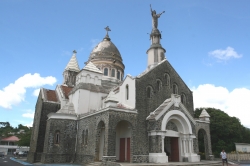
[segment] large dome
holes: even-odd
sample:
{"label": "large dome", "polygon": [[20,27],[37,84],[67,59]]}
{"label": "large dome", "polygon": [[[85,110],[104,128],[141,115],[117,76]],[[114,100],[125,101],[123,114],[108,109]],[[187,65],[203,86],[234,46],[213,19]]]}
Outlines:
{"label": "large dome", "polygon": [[105,37],[92,51],[89,57],[89,60],[98,59],[104,59],[102,58],[111,59],[109,58],[120,61],[122,62],[122,58],[120,53],[116,46],[110,41],[110,38]]}
{"label": "large dome", "polygon": [[111,40],[108,35],[108,31],[107,33],[103,40],[94,48],[90,54],[88,61],[88,62],[92,62],[97,68],[103,72],[103,79],[109,80],[107,81],[109,82],[113,82],[117,84],[121,81],[123,80],[124,75],[124,71],[125,67],[122,61],[122,57],[119,51],[115,45],[111,42]]}

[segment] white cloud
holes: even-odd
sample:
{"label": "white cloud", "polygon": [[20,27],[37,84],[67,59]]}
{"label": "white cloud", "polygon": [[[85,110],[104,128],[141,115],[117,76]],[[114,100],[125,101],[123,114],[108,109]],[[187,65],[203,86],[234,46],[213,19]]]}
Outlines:
{"label": "white cloud", "polygon": [[195,108],[204,107],[212,107],[220,109],[224,111],[230,115],[230,116],[234,116],[240,119],[241,123],[245,126],[250,128],[250,123],[249,119],[250,113],[250,107],[249,103],[250,95],[250,89],[244,88],[237,88],[233,90],[230,92],[227,88],[223,87],[217,87],[213,85],[209,84],[203,84],[205,85],[200,85],[196,88],[192,88],[194,100],[194,106]]}
{"label": "white cloud", "polygon": [[37,97],[39,95],[40,89],[40,88],[33,91],[33,95]]}
{"label": "white cloud", "polygon": [[3,90],[0,90],[0,105],[1,107],[11,109],[13,105],[16,105],[23,101],[24,101],[25,97],[26,89],[29,88],[37,88],[44,85],[52,85],[56,82],[56,78],[51,76],[45,77],[41,77],[40,74],[36,73],[32,75],[32,74],[29,73],[19,78],[14,82],[3,88]]}
{"label": "white cloud", "polygon": [[34,118],[34,112],[32,113],[26,113],[22,114],[22,117],[30,118]]}
{"label": "white cloud", "polygon": [[228,60],[232,58],[240,58],[243,56],[239,54],[234,50],[235,49],[231,47],[227,47],[225,50],[221,49],[219,49],[212,51],[208,53],[209,55],[216,58],[220,60],[224,60],[224,61]]}
{"label": "white cloud", "polygon": [[32,121],[29,123],[24,124],[24,126],[31,127],[33,127],[33,121]]}

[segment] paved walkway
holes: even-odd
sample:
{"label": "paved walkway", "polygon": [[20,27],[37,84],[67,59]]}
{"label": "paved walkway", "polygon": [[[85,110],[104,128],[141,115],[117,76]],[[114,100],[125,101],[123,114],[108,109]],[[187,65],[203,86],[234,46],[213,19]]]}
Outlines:
{"label": "paved walkway", "polygon": [[[221,161],[203,161],[199,162],[192,163],[188,162],[171,162],[162,164],[150,163],[118,163],[122,166],[210,166],[222,166],[222,165]],[[38,165],[43,166],[81,166],[83,165],[75,164],[65,163],[64,165],[63,163],[57,164],[51,164],[35,163],[31,164],[27,162],[26,163],[26,158],[18,158],[10,157],[10,159],[19,163],[23,165],[27,165],[38,166]],[[238,166],[238,165],[231,162],[229,162],[228,166]]]}
{"label": "paved walkway", "polygon": [[10,157],[10,159],[23,165],[27,165],[34,166],[38,165],[41,166],[81,166],[83,165],[75,164],[65,163],[64,165],[63,163],[57,164],[50,164],[36,163],[31,163],[33,164],[26,162],[26,158],[18,158]]}

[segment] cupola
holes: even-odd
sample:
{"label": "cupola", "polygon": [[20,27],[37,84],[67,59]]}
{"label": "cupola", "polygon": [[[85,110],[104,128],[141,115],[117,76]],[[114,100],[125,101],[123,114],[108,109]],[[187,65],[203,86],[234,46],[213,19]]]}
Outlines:
{"label": "cupola", "polygon": [[98,69],[102,71],[104,76],[103,79],[106,79],[112,81],[119,82],[123,80],[124,73],[124,69],[125,67],[123,63],[122,57],[119,51],[115,45],[111,42],[111,38],[109,36],[108,32],[111,31],[109,27],[108,26],[104,29],[106,30],[106,34],[102,41],[96,45],[96,46],[91,52],[87,63],[91,61]]}

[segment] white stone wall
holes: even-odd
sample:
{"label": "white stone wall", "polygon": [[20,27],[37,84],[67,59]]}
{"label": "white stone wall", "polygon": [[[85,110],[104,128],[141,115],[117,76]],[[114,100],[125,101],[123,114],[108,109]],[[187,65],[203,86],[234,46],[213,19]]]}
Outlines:
{"label": "white stone wall", "polygon": [[88,90],[82,89],[78,89],[75,93],[70,95],[69,98],[70,102],[72,102],[74,106],[75,111],[77,114],[81,114],[86,113],[91,111],[100,109],[102,104],[102,97],[107,95],[103,93],[92,92]]}
{"label": "white stone wall", "polygon": [[102,75],[101,73],[98,73],[86,70],[83,69],[76,77],[76,85],[80,83],[91,83],[95,85],[101,85]]}
{"label": "white stone wall", "polygon": [[[119,102],[117,103],[121,104],[126,107],[133,109],[135,108],[135,93],[136,89],[135,88],[135,79],[134,79],[130,76],[126,76],[126,77],[121,85],[120,84],[119,90],[114,89],[109,95],[107,98],[112,97],[110,98],[114,98]],[[128,85],[128,91],[129,95],[127,100],[127,95],[126,88]]]}

